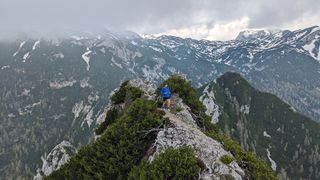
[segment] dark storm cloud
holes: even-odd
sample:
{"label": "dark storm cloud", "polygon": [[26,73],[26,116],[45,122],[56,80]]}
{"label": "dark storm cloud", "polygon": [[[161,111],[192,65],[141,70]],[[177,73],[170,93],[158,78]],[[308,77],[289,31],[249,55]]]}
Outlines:
{"label": "dark storm cloud", "polygon": [[204,25],[209,28],[213,27],[218,24],[231,22],[244,17],[249,17],[248,28],[279,27],[284,28],[294,21],[316,15],[320,16],[317,0],[242,0],[160,0],[91,0],[0,0],[0,22],[1,24],[0,35],[9,34],[13,32],[26,32],[24,33],[37,32],[43,33],[50,32],[57,32],[61,33],[71,31],[98,31],[104,28],[112,30],[132,30],[141,33],[151,33],[155,34],[169,31],[173,29],[178,29]]}

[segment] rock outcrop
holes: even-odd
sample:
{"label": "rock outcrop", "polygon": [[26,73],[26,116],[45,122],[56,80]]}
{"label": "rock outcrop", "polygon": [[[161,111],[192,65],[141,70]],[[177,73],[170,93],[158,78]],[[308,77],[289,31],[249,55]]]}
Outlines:
{"label": "rock outcrop", "polygon": [[41,169],[39,169],[37,170],[37,174],[34,178],[34,180],[41,180],[43,175],[46,176],[47,176],[53,172],[54,171],[58,169],[69,160],[70,156],[74,154],[76,151],[75,147],[69,142],[67,141],[62,141],[61,143],[57,145],[52,149],[48,155],[45,154],[45,155],[41,157],[42,163],[43,163]]}

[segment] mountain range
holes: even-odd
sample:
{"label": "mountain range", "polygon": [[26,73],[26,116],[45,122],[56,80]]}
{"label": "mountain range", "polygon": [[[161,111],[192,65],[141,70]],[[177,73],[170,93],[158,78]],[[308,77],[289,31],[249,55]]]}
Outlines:
{"label": "mountain range", "polygon": [[241,32],[235,40],[227,41],[214,41],[187,39],[171,36],[149,37],[142,37],[132,32],[118,33],[107,32],[99,35],[85,34],[61,38],[43,38],[39,39],[25,38],[0,42],[0,93],[1,122],[0,127],[1,136],[0,173],[6,178],[15,178],[32,177],[35,173],[35,169],[41,168],[41,158],[46,159],[48,153],[57,145],[66,140],[77,148],[93,140],[93,132],[97,125],[104,120],[109,96],[124,80],[138,77],[142,77],[153,83],[158,83],[173,74],[181,74],[191,81],[194,86],[201,87],[229,71],[238,72],[252,84],[257,89],[275,94],[291,106],[292,111],[296,111],[305,115],[316,121],[320,121],[320,66],[319,61],[320,28],[316,26],[301,30],[293,31],[274,31],[262,30]]}

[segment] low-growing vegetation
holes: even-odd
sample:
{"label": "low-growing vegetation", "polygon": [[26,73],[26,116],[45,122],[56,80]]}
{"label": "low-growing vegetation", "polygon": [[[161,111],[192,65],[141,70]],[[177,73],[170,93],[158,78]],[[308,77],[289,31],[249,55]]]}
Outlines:
{"label": "low-growing vegetation", "polygon": [[224,155],[220,157],[220,159],[223,163],[227,165],[231,163],[231,162],[235,160],[234,159],[232,156],[226,155]]}
{"label": "low-growing vegetation", "polygon": [[[129,83],[129,81],[126,81],[122,83],[120,87],[110,98],[113,104],[116,104],[125,103],[128,105],[138,98],[142,97],[143,91],[138,88],[130,86]],[[105,131],[107,127],[115,121],[121,114],[120,110],[119,110],[114,107],[107,112],[106,115],[105,121],[101,123],[95,131],[96,135],[100,135]]]}
{"label": "low-growing vegetation", "polygon": [[176,107],[172,110],[173,113],[177,113],[182,111],[184,109],[178,106]]}
{"label": "low-growing vegetation", "polygon": [[172,148],[168,148],[162,153],[154,160],[153,160],[151,164],[145,161],[142,161],[139,166],[134,167],[129,174],[129,179],[133,180],[138,179],[187,179],[191,180],[194,179],[198,179],[198,175],[200,168],[197,163],[197,160],[193,151],[190,147],[184,146],[176,149]]}
{"label": "low-growing vegetation", "polygon": [[64,165],[58,170],[54,172],[48,177],[45,179],[108,179],[112,176],[112,179],[127,179],[127,176],[132,168],[140,162],[147,150],[153,142],[156,136],[156,132],[148,132],[148,130],[159,127],[161,124],[160,116],[154,112],[156,107],[155,106],[155,102],[141,99],[136,99],[130,106],[118,119],[107,128],[100,138],[90,145],[82,147],[75,156],[71,157],[68,163]]}
{"label": "low-growing vegetation", "polygon": [[101,123],[99,127],[95,130],[96,135],[100,135],[106,130],[108,126],[114,122],[119,116],[119,111],[117,109],[113,108],[107,111],[109,112],[106,113],[106,117],[104,122]]}
{"label": "low-growing vegetation", "polygon": [[116,91],[111,98],[112,103],[117,104],[123,103],[127,100],[135,101],[134,100],[141,97],[143,93],[143,91],[138,88],[130,86],[129,81],[126,81],[122,83],[119,89],[119,90]]}

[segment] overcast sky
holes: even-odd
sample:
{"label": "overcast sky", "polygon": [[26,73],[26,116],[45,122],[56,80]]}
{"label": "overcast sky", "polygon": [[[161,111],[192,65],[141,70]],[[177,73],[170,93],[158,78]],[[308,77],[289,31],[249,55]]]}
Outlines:
{"label": "overcast sky", "polygon": [[0,0],[0,37],[12,35],[17,32],[30,33],[41,33],[43,34],[56,32],[61,33],[76,31],[81,31],[98,32],[105,28],[114,31],[130,30],[142,34],[167,34],[200,39],[219,40],[227,40],[235,38],[239,31],[246,29],[272,28],[293,30],[316,25],[320,25],[320,4],[319,0]]}

